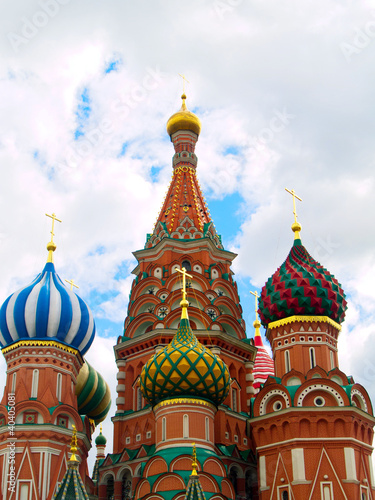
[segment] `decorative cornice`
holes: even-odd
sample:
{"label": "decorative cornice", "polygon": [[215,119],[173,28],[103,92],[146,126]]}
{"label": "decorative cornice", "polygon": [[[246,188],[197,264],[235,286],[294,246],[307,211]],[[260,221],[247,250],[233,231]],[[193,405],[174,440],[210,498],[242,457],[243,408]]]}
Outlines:
{"label": "decorative cornice", "polygon": [[299,316],[295,315],[276,321],[272,322],[267,325],[267,329],[273,329],[287,324],[299,322],[320,322],[329,324],[341,332],[342,327],[336,322],[327,316]]}
{"label": "decorative cornice", "polygon": [[174,398],[159,402],[158,404],[154,406],[153,410],[155,411],[160,408],[160,407],[173,405],[178,404],[195,404],[199,405],[206,406],[214,410],[216,410],[216,406],[211,403],[205,400],[201,399],[191,398],[186,397],[183,397],[179,398]]}
{"label": "decorative cornice", "polygon": [[55,341],[33,340],[20,340],[2,349],[2,353],[4,354],[21,346],[36,346],[55,347],[72,354],[81,356],[78,350]]}

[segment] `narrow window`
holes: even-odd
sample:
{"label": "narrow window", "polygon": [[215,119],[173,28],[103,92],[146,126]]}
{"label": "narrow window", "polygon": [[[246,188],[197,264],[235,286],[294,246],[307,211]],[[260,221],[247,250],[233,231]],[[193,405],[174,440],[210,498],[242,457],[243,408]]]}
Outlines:
{"label": "narrow window", "polygon": [[16,375],[18,374],[14,373],[12,377],[12,381],[11,392],[14,393],[15,393],[16,385]]}
{"label": "narrow window", "polygon": [[285,353],[285,373],[287,373],[291,370],[290,361],[290,354],[288,350],[286,350]]}
{"label": "narrow window", "polygon": [[162,441],[165,441],[166,439],[166,417],[163,417],[162,420]]}
{"label": "narrow window", "polygon": [[20,497],[19,495],[20,500],[29,500],[29,484],[22,482],[20,485]]}
{"label": "narrow window", "polygon": [[181,268],[185,268],[187,272],[191,271],[191,264],[188,260],[184,260],[181,265]]}
{"label": "narrow window", "polygon": [[142,408],[142,393],[139,386],[138,388],[137,386],[137,410],[141,410]]}
{"label": "narrow window", "polygon": [[33,398],[37,398],[38,390],[39,371],[36,369],[34,370],[33,371],[32,381],[31,396]]}
{"label": "narrow window", "polygon": [[289,496],[287,491],[283,491],[282,496],[282,500],[289,500]]}
{"label": "narrow window", "polygon": [[334,354],[331,350],[330,352],[330,355],[331,369],[334,369],[335,368],[334,359]]}
{"label": "narrow window", "polygon": [[207,417],[205,417],[205,437],[206,441],[209,441],[210,440],[209,431],[209,418]]}
{"label": "narrow window", "polygon": [[183,438],[188,438],[189,436],[189,417],[186,413],[184,416],[183,414]]}
{"label": "narrow window", "polygon": [[232,407],[233,411],[237,412],[237,391],[236,389],[232,389]]}
{"label": "narrow window", "polygon": [[59,402],[61,401],[62,383],[62,374],[60,373],[57,374],[57,378],[56,395]]}
{"label": "narrow window", "polygon": [[313,368],[316,366],[315,353],[314,347],[313,349],[312,346],[309,350],[310,354],[310,367]]}

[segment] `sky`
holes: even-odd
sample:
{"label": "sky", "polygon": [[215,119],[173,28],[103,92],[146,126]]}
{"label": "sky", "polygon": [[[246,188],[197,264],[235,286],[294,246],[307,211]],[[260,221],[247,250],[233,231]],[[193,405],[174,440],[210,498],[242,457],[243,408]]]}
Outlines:
{"label": "sky", "polygon": [[[186,75],[187,106],[201,118],[202,130],[196,148],[199,179],[217,229],[226,249],[239,253],[233,265],[249,337],[253,336],[254,299],[248,290],[259,290],[285,259],[293,243],[293,203],[285,188],[294,189],[303,202],[297,201],[298,218],[302,225],[301,239],[312,256],[337,277],[347,294],[348,308],[339,343],[340,368],[366,387],[375,402],[375,260],[374,256],[375,80],[375,0],[338,1],[330,0],[192,0],[185,2],[178,0],[105,0],[20,0],[0,4],[0,274],[0,302],[33,279],[44,268],[51,225],[45,214],[54,212],[62,222],[55,226],[55,267],[61,279],[73,279],[79,286],[78,293],[92,309],[98,334],[86,358],[108,381],[115,401],[116,370],[112,348],[123,329],[135,261],[131,253],[144,247],[147,233],[151,233],[171,177],[173,148],[164,126],[169,116],[179,109],[183,83],[179,73]],[[112,425],[108,417],[103,431],[108,439],[107,453],[111,451]],[[0,387],[4,386],[6,365],[0,357]]]}

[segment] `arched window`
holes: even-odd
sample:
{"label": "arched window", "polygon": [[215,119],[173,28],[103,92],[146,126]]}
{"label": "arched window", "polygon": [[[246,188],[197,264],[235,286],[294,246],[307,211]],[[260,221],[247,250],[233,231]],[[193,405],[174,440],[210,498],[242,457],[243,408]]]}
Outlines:
{"label": "arched window", "polygon": [[185,268],[187,272],[191,271],[191,264],[188,260],[184,260],[181,265],[181,268]]}
{"label": "arched window", "polygon": [[284,491],[282,494],[282,500],[289,500],[289,496],[287,491]]}
{"label": "arched window", "polygon": [[316,366],[315,353],[314,347],[313,349],[312,346],[309,350],[310,354],[310,367],[313,368]]}
{"label": "arched window", "polygon": [[186,413],[184,416],[183,414],[183,438],[188,438],[189,436],[189,417]]}
{"label": "arched window", "polygon": [[37,398],[38,392],[38,386],[39,374],[39,370],[35,369],[36,370],[33,370],[32,382],[31,393],[31,398]]}
{"label": "arched window", "polygon": [[122,480],[121,500],[129,500],[131,497],[131,480],[130,480],[128,475],[126,474],[125,474]]}
{"label": "arched window", "polygon": [[163,417],[162,420],[162,441],[165,441],[166,439],[166,417]]}
{"label": "arched window", "polygon": [[231,482],[233,486],[236,495],[237,497],[238,490],[238,486],[237,481],[238,477],[238,473],[235,467],[232,467],[229,474],[229,479]]}
{"label": "arched window", "polygon": [[61,401],[62,383],[62,374],[60,373],[57,374],[57,378],[56,395],[59,402]]}
{"label": "arched window", "polygon": [[114,498],[114,480],[113,476],[110,476],[107,481],[106,490],[106,500],[113,500]]}
{"label": "arched window", "polygon": [[285,352],[285,373],[287,373],[291,370],[290,359],[290,353],[287,349]]}

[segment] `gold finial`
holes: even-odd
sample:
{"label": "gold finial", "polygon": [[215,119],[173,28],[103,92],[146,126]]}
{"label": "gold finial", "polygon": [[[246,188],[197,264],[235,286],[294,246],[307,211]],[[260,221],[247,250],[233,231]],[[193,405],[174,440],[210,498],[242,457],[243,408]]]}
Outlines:
{"label": "gold finial", "polygon": [[182,299],[179,305],[183,308],[182,309],[181,319],[188,319],[187,311],[188,303],[187,299],[186,298],[187,295],[186,290],[186,276],[190,278],[192,278],[192,276],[188,274],[187,273],[185,267],[183,267],[182,270],[176,268],[177,271],[182,274],[183,279],[182,292]]}
{"label": "gold finial", "polygon": [[56,245],[53,240],[54,234],[54,225],[55,221],[57,221],[61,223],[62,221],[58,219],[54,213],[52,213],[52,215],[47,214],[44,214],[52,219],[51,239],[51,240],[47,245],[47,249],[49,253],[48,256],[47,262],[53,262],[53,253],[56,249]]}
{"label": "gold finial", "polygon": [[100,424],[100,434],[102,434],[102,424]]}
{"label": "gold finial", "polygon": [[255,298],[255,312],[256,318],[253,324],[253,325],[256,329],[260,327],[260,322],[258,316],[258,300],[259,296],[257,291],[254,292],[250,290],[250,292]]}
{"label": "gold finial", "polygon": [[301,224],[297,221],[297,215],[295,199],[297,198],[298,200],[302,202],[302,199],[296,195],[294,189],[290,190],[286,188],[284,189],[293,196],[293,206],[294,222],[291,227],[293,232],[295,233],[295,239],[300,239],[300,235],[299,232],[300,232],[302,228]]}
{"label": "gold finial", "polygon": [[73,423],[72,427],[73,431],[70,448],[71,456],[69,460],[69,463],[75,465],[73,464],[78,463],[78,461],[75,454],[76,453],[78,449],[77,438],[77,431],[75,426]]}
{"label": "gold finial", "polygon": [[198,475],[197,472],[198,465],[197,461],[196,448],[196,446],[194,442],[192,445],[193,450],[192,451],[192,476],[196,476]]}
{"label": "gold finial", "polygon": [[66,282],[71,285],[71,290],[72,292],[74,286],[76,288],[79,289],[79,286],[75,284],[73,280],[69,280],[65,279]]}

